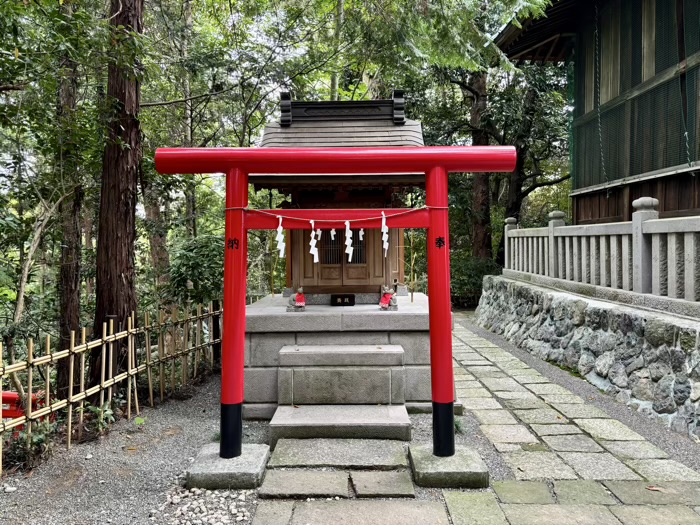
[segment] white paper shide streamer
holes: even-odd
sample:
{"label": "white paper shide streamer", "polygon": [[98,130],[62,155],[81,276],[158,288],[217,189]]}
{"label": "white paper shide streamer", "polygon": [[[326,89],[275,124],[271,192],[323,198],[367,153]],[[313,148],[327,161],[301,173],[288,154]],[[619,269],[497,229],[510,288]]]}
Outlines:
{"label": "white paper shide streamer", "polygon": [[382,212],[382,225],[381,223],[382,240],[384,252],[384,256],[386,257],[388,253],[389,245],[389,229],[386,223],[386,217],[384,212]]}
{"label": "white paper shide streamer", "polygon": [[284,258],[286,253],[286,248],[284,231],[282,225],[283,218],[280,216],[278,216],[279,222],[277,229],[276,241],[277,245],[277,249],[279,250],[279,254],[280,258]]}
{"label": "white paper shide streamer", "polygon": [[359,240],[362,241],[364,237],[364,228],[361,228],[358,235],[359,236]]}
{"label": "white paper shide streamer", "polygon": [[352,246],[352,232],[350,228],[350,224],[349,221],[345,221],[345,228],[346,226],[345,233],[346,237],[345,242],[346,248],[345,253],[348,254],[348,262],[351,262],[354,249]]}
{"label": "white paper shide streamer", "polygon": [[314,263],[319,263],[319,254],[317,246],[317,239],[314,233],[315,227],[313,219],[310,221],[311,227],[311,232],[309,245],[310,247],[310,254],[313,255]]}
{"label": "white paper shide streamer", "polygon": [[335,229],[331,229],[330,234],[331,240],[335,240],[336,231]]}

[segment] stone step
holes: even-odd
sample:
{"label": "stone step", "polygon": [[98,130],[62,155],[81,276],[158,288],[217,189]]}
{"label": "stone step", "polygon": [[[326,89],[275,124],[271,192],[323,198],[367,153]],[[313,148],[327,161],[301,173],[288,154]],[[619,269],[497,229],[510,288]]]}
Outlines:
{"label": "stone step", "polygon": [[276,447],[267,466],[269,468],[331,468],[355,470],[396,470],[409,468],[404,442],[395,440],[337,439],[281,439],[277,442]]}
{"label": "stone step", "polygon": [[404,349],[399,345],[388,345],[290,345],[282,347],[279,353],[280,366],[299,367],[328,366],[360,366],[364,367],[379,366],[389,367],[394,366],[402,366],[404,362]]}
{"label": "stone step", "polygon": [[271,498],[300,499],[323,497],[330,497],[349,498],[349,476],[347,472],[335,471],[328,472],[324,471],[289,470],[271,470],[266,473],[264,481],[258,492],[259,497],[265,499]]}
{"label": "stone step", "polygon": [[303,405],[298,407],[292,406],[279,406],[270,422],[270,444],[273,449],[278,440],[284,438],[353,438],[376,439],[393,439],[407,441],[411,440],[411,423],[404,405]]}
{"label": "stone step", "polygon": [[399,345],[287,345],[279,351],[278,392],[277,400],[280,405],[343,404],[405,404],[406,371],[404,365],[404,349]]}

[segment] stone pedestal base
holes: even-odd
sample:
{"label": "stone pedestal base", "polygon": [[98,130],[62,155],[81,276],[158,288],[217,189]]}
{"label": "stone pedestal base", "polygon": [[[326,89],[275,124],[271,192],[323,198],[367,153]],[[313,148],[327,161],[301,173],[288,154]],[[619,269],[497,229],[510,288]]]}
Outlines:
{"label": "stone pedestal base", "polygon": [[489,475],[487,467],[476,451],[470,448],[460,446],[456,447],[455,454],[449,457],[437,457],[433,455],[432,445],[412,445],[408,448],[416,485],[424,487],[451,488],[487,488],[489,484]]}
{"label": "stone pedestal base", "polygon": [[186,484],[188,488],[200,488],[213,490],[218,489],[250,489],[257,488],[262,482],[265,469],[270,453],[269,445],[260,444],[244,444],[241,457],[227,459],[219,458],[219,443],[210,443],[203,447],[187,471]]}

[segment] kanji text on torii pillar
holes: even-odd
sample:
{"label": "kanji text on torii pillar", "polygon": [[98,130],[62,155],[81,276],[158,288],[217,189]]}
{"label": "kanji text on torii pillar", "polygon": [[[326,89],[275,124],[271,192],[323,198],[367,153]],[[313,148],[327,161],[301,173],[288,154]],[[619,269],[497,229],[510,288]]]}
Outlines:
{"label": "kanji text on torii pillar", "polygon": [[160,149],[155,153],[156,169],[161,173],[222,173],[226,175],[226,244],[224,278],[224,323],[222,339],[222,371],[220,456],[225,458],[238,457],[242,450],[242,407],[244,399],[244,364],[246,323],[247,247],[247,230],[279,228],[279,221],[272,210],[248,210],[248,174],[324,174],[347,175],[399,173],[426,173],[426,207],[411,211],[403,209],[368,210],[354,209],[285,210],[282,225],[285,229],[309,229],[311,220],[322,220],[327,227],[342,228],[345,220],[352,218],[355,224],[364,228],[380,228],[379,212],[384,212],[389,228],[427,228],[428,282],[431,376],[433,415],[433,452],[437,457],[454,455],[454,383],[452,363],[451,309],[448,210],[448,172],[510,172],[515,168],[516,156],[514,147],[488,146],[454,146],[447,147],[337,148],[262,149],[254,148],[182,148]]}

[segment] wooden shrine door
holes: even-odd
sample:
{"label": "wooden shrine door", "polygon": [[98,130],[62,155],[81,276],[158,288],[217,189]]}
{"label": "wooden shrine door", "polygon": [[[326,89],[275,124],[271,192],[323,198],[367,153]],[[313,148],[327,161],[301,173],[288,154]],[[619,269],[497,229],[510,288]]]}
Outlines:
{"label": "wooden shrine door", "polygon": [[345,231],[336,231],[335,239],[331,239],[329,230],[323,231],[322,238],[318,244],[319,254],[319,264],[313,264],[313,257],[309,252],[310,230],[296,231],[294,246],[294,266],[301,266],[298,272],[294,268],[294,280],[311,292],[327,293],[344,289],[349,292],[379,291],[379,286],[385,283],[386,269],[388,263],[383,254],[380,231],[372,229],[364,232],[363,240],[359,239],[359,230],[353,230],[353,254],[350,262],[345,251]]}

